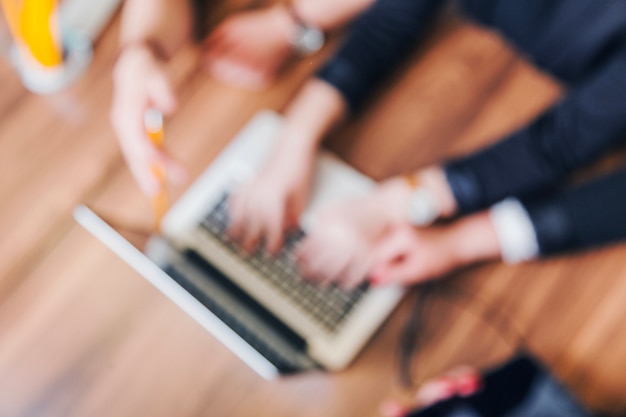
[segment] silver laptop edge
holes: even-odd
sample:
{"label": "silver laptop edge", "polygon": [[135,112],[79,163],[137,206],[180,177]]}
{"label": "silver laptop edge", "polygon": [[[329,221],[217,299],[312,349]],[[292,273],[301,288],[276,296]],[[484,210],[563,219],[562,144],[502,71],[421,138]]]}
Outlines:
{"label": "silver laptop edge", "polygon": [[196,299],[183,288],[142,252],[130,243],[89,208],[82,205],[75,208],[74,217],[77,222],[101,241],[149,282],[214,336],[244,362],[265,379],[273,379],[279,374],[278,369]]}
{"label": "silver laptop edge", "polygon": [[[186,248],[197,250],[209,263],[213,264],[239,286],[306,341],[308,355],[327,369],[342,369],[353,359],[403,296],[404,290],[398,286],[369,289],[338,332],[332,335],[323,332],[309,324],[303,314],[260,288],[248,285],[247,276],[250,272],[237,265],[232,255],[227,254],[216,245],[200,241],[195,237],[200,221],[210,212],[226,189],[251,177],[260,168],[270,152],[283,119],[274,112],[264,111],[254,117],[192,185],[168,212],[161,225],[164,235],[170,243],[182,250]],[[161,291],[195,319],[261,375],[269,379],[278,372],[277,368],[239,336],[147,257],[86,207],[79,207],[75,214],[77,220],[127,262]],[[367,192],[375,183],[326,152],[322,152],[317,161],[316,173],[311,202],[301,221],[304,230],[313,211],[329,201]]]}
{"label": "silver laptop edge", "polygon": [[[254,116],[171,209],[165,217],[162,224],[163,233],[171,240],[181,242],[181,247],[195,245],[209,261],[216,264],[239,285],[247,286],[246,290],[254,292],[264,306],[287,324],[307,341],[309,355],[327,369],[342,369],[352,360],[403,296],[404,290],[399,286],[389,286],[369,290],[341,330],[333,337],[318,331],[307,323],[301,312],[276,301],[261,288],[248,286],[253,280],[247,280],[243,269],[226,260],[226,254],[214,247],[209,249],[201,247],[209,242],[196,242],[188,237],[197,227],[199,220],[210,211],[224,191],[235,182],[242,182],[251,177],[260,169],[275,145],[283,120],[281,116],[271,111],[263,111]],[[317,159],[311,200],[301,220],[302,228],[306,230],[309,217],[317,209],[327,203],[338,199],[365,194],[375,186],[374,181],[358,172],[328,152],[322,151]],[[212,256],[212,251],[220,254]]]}

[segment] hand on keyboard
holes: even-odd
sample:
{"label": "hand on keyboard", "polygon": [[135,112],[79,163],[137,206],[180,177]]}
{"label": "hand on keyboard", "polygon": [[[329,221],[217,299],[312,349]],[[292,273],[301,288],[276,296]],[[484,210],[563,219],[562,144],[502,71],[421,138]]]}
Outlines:
{"label": "hand on keyboard", "polygon": [[353,199],[331,205],[314,214],[308,234],[296,251],[299,266],[305,276],[320,283],[335,282],[342,287],[351,288],[363,282],[366,278],[372,266],[372,257],[377,239],[381,236],[386,223],[379,220],[382,218],[380,205],[370,196]]}
{"label": "hand on keyboard", "polygon": [[[441,239],[435,239],[439,232],[431,229],[415,231],[408,222],[407,217],[408,206],[405,182],[394,180],[388,180],[367,196],[347,200],[330,205],[314,215],[312,226],[296,253],[303,275],[322,282],[333,281],[344,287],[350,288],[363,282],[368,278],[374,283],[411,281],[415,277],[414,281],[432,277],[447,265],[452,263],[453,258],[437,256],[423,258],[422,254],[437,254]],[[396,263],[400,257],[417,264]]]}
{"label": "hand on keyboard", "polygon": [[252,253],[264,241],[267,252],[276,253],[282,245],[284,231],[298,225],[298,220],[308,200],[312,171],[312,161],[303,160],[292,157],[288,158],[278,155],[270,161],[261,174],[248,183],[245,184],[230,197],[229,206],[230,225],[228,231],[229,237],[240,244],[245,251]]}
{"label": "hand on keyboard", "polygon": [[310,317],[323,328],[331,332],[337,331],[343,324],[355,305],[360,301],[368,286],[363,285],[349,291],[344,290],[334,285],[319,286],[309,280],[303,279],[295,263],[294,249],[305,234],[300,230],[292,231],[284,236],[284,244],[277,254],[270,256],[261,250],[256,250],[253,254],[243,255],[238,245],[224,234],[229,224],[228,213],[229,195],[225,194],[201,224],[202,228],[211,238],[219,242],[225,249],[242,262],[248,265],[258,273],[258,278],[292,301],[294,305]]}

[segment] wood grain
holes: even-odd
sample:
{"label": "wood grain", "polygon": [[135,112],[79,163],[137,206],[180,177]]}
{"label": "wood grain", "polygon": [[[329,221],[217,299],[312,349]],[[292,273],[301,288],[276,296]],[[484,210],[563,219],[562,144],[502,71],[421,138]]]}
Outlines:
{"label": "wood grain", "polygon": [[[76,203],[87,202],[132,224],[150,225],[149,203],[140,195],[121,159],[108,120],[111,89],[110,73],[113,62],[118,26],[117,18],[97,44],[94,62],[85,77],[65,94],[42,98],[26,92],[6,63],[0,63],[0,314],[0,416],[106,416],[376,416],[378,403],[388,396],[404,397],[408,394],[398,386],[395,359],[397,336],[411,309],[412,295],[404,302],[349,369],[336,374],[315,373],[271,382],[263,381],[217,341],[75,223],[69,214]],[[416,376],[420,380],[462,363],[489,367],[512,354],[517,333],[522,333],[526,347],[545,361],[589,406],[615,414],[626,410],[626,328],[622,325],[626,316],[626,247],[621,246],[513,267],[494,263],[472,267],[447,278],[432,298],[424,323],[421,351],[416,354]],[[380,179],[484,146],[520,127],[560,97],[562,88],[515,54],[502,40],[455,17],[441,21],[425,46],[419,48],[362,112],[328,140],[328,146],[363,172]],[[270,90],[252,94],[220,85],[196,69],[195,51],[189,48],[177,55],[172,65],[181,103],[179,112],[167,122],[167,147],[196,177],[254,112],[263,108],[282,109],[302,83],[331,51],[296,65]],[[175,199],[185,190],[174,189]]]}

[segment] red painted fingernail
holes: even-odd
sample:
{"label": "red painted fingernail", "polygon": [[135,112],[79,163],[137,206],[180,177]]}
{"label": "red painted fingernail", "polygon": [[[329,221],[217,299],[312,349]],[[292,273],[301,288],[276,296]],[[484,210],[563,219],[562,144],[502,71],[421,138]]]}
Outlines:
{"label": "red painted fingernail", "polygon": [[383,416],[388,417],[403,417],[407,415],[409,411],[407,408],[397,403],[392,402],[388,401],[381,404],[380,408],[380,412]]}
{"label": "red painted fingernail", "polygon": [[370,276],[369,279],[369,281],[372,286],[378,286],[382,285],[383,281],[383,278],[379,276]]}
{"label": "red painted fingernail", "polygon": [[457,391],[454,381],[448,377],[441,377],[434,381],[433,385],[438,393],[440,400],[449,398],[455,395]]}
{"label": "red painted fingernail", "polygon": [[462,396],[466,397],[474,394],[482,387],[482,382],[479,376],[475,374],[470,374],[459,377],[457,381],[457,393]]}

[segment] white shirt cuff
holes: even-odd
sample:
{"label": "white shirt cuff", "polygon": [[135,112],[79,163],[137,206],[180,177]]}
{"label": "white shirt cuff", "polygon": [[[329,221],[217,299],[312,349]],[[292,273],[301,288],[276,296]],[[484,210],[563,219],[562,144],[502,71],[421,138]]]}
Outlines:
{"label": "white shirt cuff", "polygon": [[489,211],[489,215],[499,241],[503,261],[510,264],[514,264],[536,258],[539,254],[539,247],[536,234],[531,220],[526,210],[518,200],[513,198],[509,198],[493,206]]}

